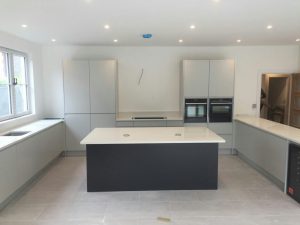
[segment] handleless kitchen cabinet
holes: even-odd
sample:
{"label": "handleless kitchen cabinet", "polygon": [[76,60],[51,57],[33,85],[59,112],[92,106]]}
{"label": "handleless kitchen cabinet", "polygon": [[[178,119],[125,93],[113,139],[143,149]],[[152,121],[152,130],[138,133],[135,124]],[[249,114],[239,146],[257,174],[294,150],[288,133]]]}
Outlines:
{"label": "handleless kitchen cabinet", "polygon": [[234,60],[210,60],[210,71],[209,92],[209,96],[212,97],[233,97],[234,95],[234,76],[235,72],[234,65]]}
{"label": "handleless kitchen cabinet", "polygon": [[90,126],[91,114],[67,114],[69,115],[65,115],[66,133],[66,147],[67,151],[80,151],[85,150],[85,146],[80,144],[80,141],[90,132],[91,128]]}
{"label": "handleless kitchen cabinet", "polygon": [[90,93],[91,113],[115,113],[115,89],[116,91],[115,84],[116,76],[117,64],[116,60],[89,60],[90,70]]}
{"label": "handleless kitchen cabinet", "polygon": [[86,60],[67,60],[63,62],[63,70],[64,76],[63,74],[64,86],[64,95],[65,113],[90,113],[90,92],[89,87],[90,83],[89,79],[89,62]]}
{"label": "handleless kitchen cabinet", "polygon": [[195,97],[197,98],[201,97],[206,98],[208,97],[209,72],[209,60],[183,60],[182,65],[183,82],[183,86],[184,98],[191,98]]}
{"label": "handleless kitchen cabinet", "polygon": [[116,126],[115,121],[115,114],[91,114],[91,130],[93,130],[95,128],[99,128],[114,127]]}
{"label": "handleless kitchen cabinet", "polygon": [[18,189],[19,183],[17,165],[17,159],[16,146],[13,146],[0,151],[0,203],[2,202],[10,196],[12,192],[16,191]]}

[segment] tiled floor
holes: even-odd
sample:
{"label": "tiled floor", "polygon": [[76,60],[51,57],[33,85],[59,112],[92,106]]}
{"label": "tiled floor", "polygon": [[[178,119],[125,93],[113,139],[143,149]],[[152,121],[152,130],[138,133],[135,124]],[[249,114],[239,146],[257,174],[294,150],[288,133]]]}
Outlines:
{"label": "tiled floor", "polygon": [[[0,214],[0,225],[132,225],[255,225],[269,225],[273,224],[284,225],[300,225],[300,205],[285,195],[275,186],[235,156],[221,156],[219,162],[219,190],[213,191],[158,191],[136,192],[92,193],[86,193],[85,157],[68,157],[60,160],[26,193],[6,208]],[[170,218],[172,221],[159,221],[157,217]]]}

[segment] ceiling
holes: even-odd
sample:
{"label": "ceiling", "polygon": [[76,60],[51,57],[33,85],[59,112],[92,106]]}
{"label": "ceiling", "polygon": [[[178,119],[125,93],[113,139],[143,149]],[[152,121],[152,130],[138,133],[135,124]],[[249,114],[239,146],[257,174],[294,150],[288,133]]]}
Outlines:
{"label": "ceiling", "polygon": [[[300,38],[300,0],[15,0],[0,0],[0,31],[7,32],[31,41],[43,44],[74,44],[85,45],[150,46],[206,46],[241,45],[267,45],[300,44],[296,39]],[[144,33],[150,33],[154,36],[150,39],[144,39],[140,36]],[[105,24],[110,25],[110,29],[104,29]],[[195,29],[190,29],[190,25],[196,25]],[[267,29],[267,25],[272,25],[273,29]],[[23,23],[28,27],[22,28]],[[117,44],[112,40],[118,39]],[[56,39],[55,43],[50,39]],[[183,42],[179,43],[180,38]],[[238,38],[241,42],[237,43]]]}

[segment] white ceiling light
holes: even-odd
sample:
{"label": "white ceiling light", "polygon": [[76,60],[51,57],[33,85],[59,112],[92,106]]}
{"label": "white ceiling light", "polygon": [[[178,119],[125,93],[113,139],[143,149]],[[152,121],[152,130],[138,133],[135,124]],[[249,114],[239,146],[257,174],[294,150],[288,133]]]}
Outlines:
{"label": "white ceiling light", "polygon": [[241,43],[243,41],[239,39],[238,38],[237,43]]}
{"label": "white ceiling light", "polygon": [[23,28],[27,28],[29,26],[26,24],[22,24],[21,27]]}
{"label": "white ceiling light", "polygon": [[196,28],[196,26],[194,25],[190,25],[190,29],[192,29],[192,30]]}
{"label": "white ceiling light", "polygon": [[56,39],[54,38],[51,39],[52,42],[56,42]]}
{"label": "white ceiling light", "polygon": [[182,43],[184,41],[181,39],[177,42]]}
{"label": "white ceiling light", "polygon": [[269,30],[273,28],[273,26],[272,25],[268,25],[267,28],[268,30],[269,28]]}
{"label": "white ceiling light", "polygon": [[112,40],[116,43],[119,41],[116,39]]}
{"label": "white ceiling light", "polygon": [[221,1],[219,0],[211,0],[217,3]]}
{"label": "white ceiling light", "polygon": [[300,38],[299,38],[295,40],[297,41],[295,42],[300,42]]}
{"label": "white ceiling light", "polygon": [[104,25],[105,30],[106,29],[110,29],[110,27],[107,23],[106,25]]}

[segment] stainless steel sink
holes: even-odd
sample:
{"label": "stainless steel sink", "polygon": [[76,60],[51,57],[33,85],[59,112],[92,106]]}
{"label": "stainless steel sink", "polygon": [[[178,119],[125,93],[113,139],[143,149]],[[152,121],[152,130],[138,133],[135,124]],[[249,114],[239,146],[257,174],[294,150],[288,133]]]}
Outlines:
{"label": "stainless steel sink", "polygon": [[1,136],[21,136],[26,134],[30,132],[31,131],[13,131],[6,133]]}

